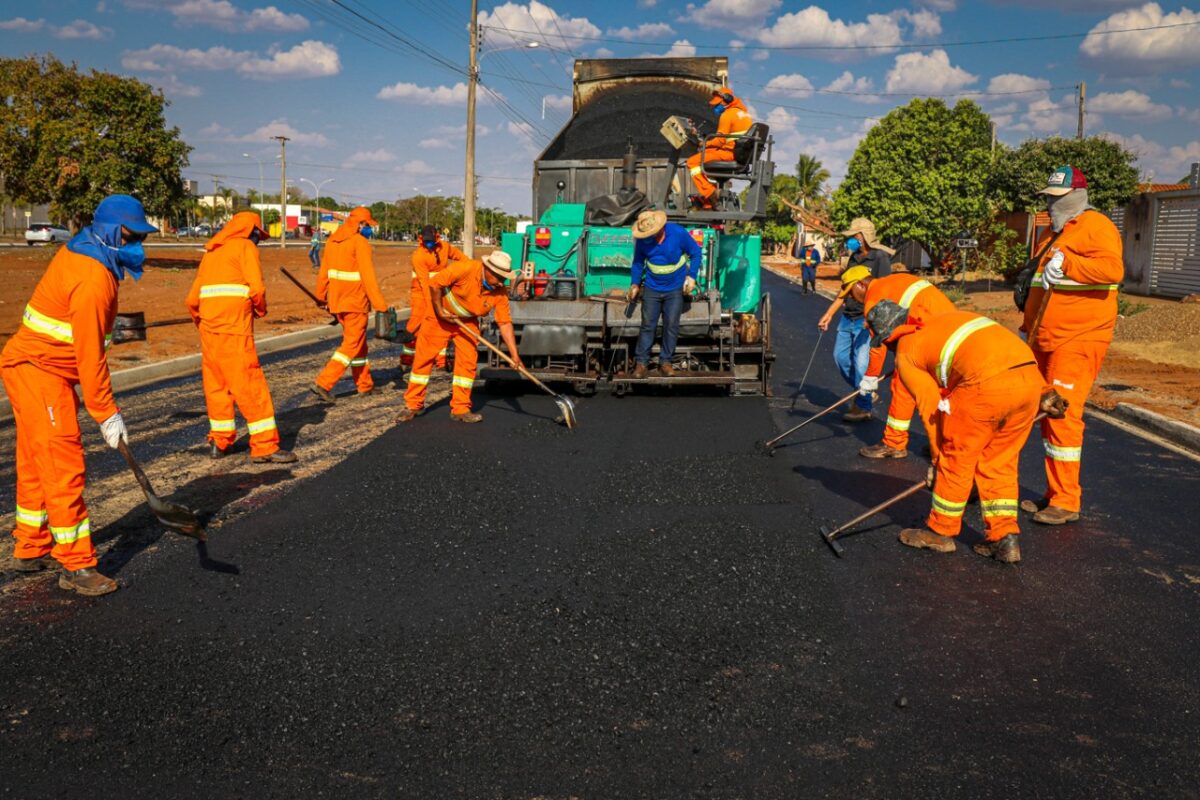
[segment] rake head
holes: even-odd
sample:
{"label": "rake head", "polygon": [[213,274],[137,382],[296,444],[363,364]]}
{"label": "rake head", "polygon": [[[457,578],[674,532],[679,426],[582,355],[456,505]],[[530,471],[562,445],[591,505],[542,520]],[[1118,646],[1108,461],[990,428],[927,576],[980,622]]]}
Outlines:
{"label": "rake head", "polygon": [[821,537],[832,550],[837,557],[841,558],[844,553],[844,547],[837,541],[835,537],[828,527],[821,525],[820,530]]}

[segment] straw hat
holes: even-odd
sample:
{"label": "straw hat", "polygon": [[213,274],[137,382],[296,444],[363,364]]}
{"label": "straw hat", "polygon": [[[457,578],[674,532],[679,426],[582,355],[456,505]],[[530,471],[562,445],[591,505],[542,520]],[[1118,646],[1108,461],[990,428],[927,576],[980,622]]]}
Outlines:
{"label": "straw hat", "polygon": [[876,250],[881,250],[889,255],[894,255],[896,251],[885,246],[879,241],[875,225],[868,219],[863,217],[853,219],[848,229],[841,232],[842,236],[848,237],[856,235],[861,235],[869,249]]}
{"label": "straw hat", "polygon": [[516,276],[517,272],[513,269],[511,256],[507,253],[501,250],[495,250],[490,253],[481,259],[486,268],[496,275],[506,280],[511,280]]}
{"label": "straw hat", "polygon": [[642,239],[656,236],[663,228],[668,220],[665,212],[660,210],[648,210],[640,213],[634,225],[632,234],[635,239]]}

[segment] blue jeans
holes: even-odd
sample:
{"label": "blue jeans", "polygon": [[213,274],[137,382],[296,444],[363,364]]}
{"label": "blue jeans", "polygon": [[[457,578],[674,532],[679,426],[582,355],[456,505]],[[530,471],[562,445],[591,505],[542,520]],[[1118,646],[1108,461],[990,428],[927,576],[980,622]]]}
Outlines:
{"label": "blue jeans", "polygon": [[321,248],[314,248],[310,247],[308,251],[308,256],[311,264],[314,269],[318,269],[320,267],[321,259]]}
{"label": "blue jeans", "polygon": [[683,289],[663,292],[643,286],[642,293],[642,322],[635,353],[635,362],[648,365],[660,314],[663,319],[663,337],[660,353],[659,364],[669,364],[673,357],[679,333],[683,302]]}
{"label": "blue jeans", "polygon": [[[835,362],[842,376],[851,387],[857,387],[864,376],[869,363],[870,335],[863,318],[849,319],[843,315],[839,317],[834,348],[834,356]],[[873,410],[871,396],[858,395],[854,403],[860,408],[867,411]]]}

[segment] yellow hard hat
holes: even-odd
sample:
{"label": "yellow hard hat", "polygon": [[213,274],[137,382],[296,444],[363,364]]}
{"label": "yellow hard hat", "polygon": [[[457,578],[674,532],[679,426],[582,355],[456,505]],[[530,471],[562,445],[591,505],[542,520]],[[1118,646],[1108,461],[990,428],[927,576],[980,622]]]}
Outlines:
{"label": "yellow hard hat", "polygon": [[841,279],[842,285],[837,298],[844,298],[848,295],[855,284],[864,279],[872,277],[871,269],[862,265],[851,267],[841,274]]}

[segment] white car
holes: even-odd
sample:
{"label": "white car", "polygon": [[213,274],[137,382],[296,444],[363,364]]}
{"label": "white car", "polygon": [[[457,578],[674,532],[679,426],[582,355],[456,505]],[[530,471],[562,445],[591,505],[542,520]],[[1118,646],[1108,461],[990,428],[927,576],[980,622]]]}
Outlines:
{"label": "white car", "polygon": [[71,239],[71,234],[67,229],[51,223],[32,223],[25,232],[25,240],[30,247],[39,242],[47,243],[66,242]]}

